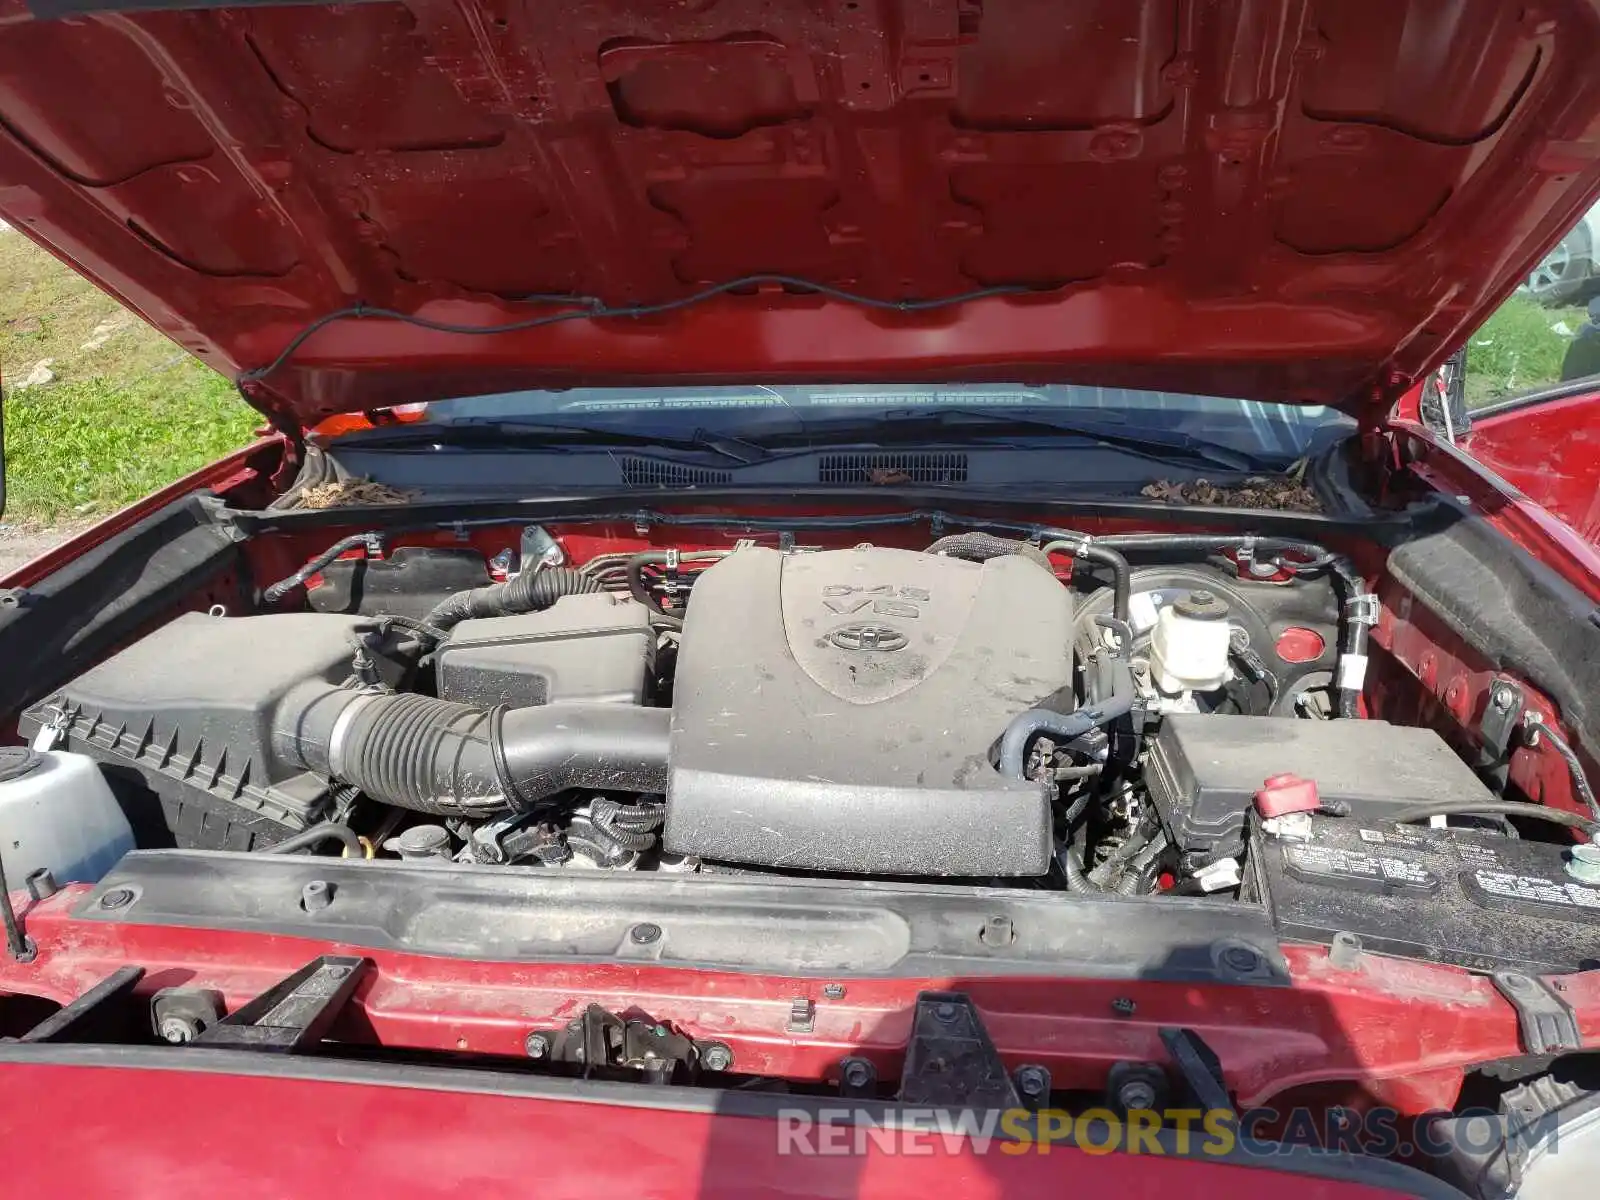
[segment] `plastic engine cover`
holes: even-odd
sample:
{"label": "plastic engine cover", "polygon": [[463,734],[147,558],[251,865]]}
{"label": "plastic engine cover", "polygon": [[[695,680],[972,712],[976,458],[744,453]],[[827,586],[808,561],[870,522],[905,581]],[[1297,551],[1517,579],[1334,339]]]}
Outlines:
{"label": "plastic engine cover", "polygon": [[911,551],[870,548],[793,555],[762,548],[739,550],[696,579],[676,668],[665,848],[711,860],[849,873],[983,877],[1044,875],[1052,852],[1047,785],[1002,777],[990,764],[990,751],[1011,718],[1068,686],[1072,677],[1072,598],[1051,573],[1022,557],[1004,556],[981,564]]}

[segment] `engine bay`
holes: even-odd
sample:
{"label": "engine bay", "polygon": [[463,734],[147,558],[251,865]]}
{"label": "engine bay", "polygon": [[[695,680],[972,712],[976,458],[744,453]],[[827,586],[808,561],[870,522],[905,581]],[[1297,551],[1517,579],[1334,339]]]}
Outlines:
{"label": "engine bay", "polygon": [[[189,612],[145,635],[26,710],[20,727],[36,746],[92,757],[111,781],[142,845],[440,862],[464,868],[878,879],[1160,899],[1169,895],[1261,904],[1294,936],[1324,942],[1358,927],[1382,941],[1401,904],[1431,936],[1388,937],[1393,952],[1441,961],[1575,969],[1600,908],[1600,889],[1572,876],[1565,851],[1583,818],[1502,800],[1436,731],[1369,718],[1359,700],[1376,603],[1343,557],[1305,541],[1188,534],[950,534],[920,549],[870,543],[801,545],[786,537],[570,556],[557,537],[530,526],[516,552],[419,545],[385,547],[377,534],[343,538],[262,592],[265,612]],[[1511,948],[1495,929],[1508,919],[1541,927]]]}

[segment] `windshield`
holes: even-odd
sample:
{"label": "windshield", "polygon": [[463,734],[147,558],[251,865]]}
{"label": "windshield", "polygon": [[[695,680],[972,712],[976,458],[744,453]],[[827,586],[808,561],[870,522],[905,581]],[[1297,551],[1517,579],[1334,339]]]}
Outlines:
{"label": "windshield", "polygon": [[822,431],[837,420],[885,419],[927,411],[977,410],[996,415],[1044,414],[1123,431],[1192,435],[1262,458],[1290,461],[1354,429],[1354,421],[1331,408],[1272,404],[1211,396],[1070,385],[951,384],[917,387],[900,385],[578,388],[559,391],[525,391],[443,400],[426,405],[420,419],[434,424],[569,419],[589,426],[615,423],[618,430],[642,426],[657,430],[712,430],[720,434],[753,436],[794,425]]}

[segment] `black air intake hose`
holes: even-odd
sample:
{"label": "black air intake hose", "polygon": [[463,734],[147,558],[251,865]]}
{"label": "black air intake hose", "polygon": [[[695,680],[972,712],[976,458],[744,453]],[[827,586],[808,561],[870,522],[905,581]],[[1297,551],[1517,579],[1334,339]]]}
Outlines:
{"label": "black air intake hose", "polygon": [[1005,555],[1017,555],[1028,559],[1054,573],[1049,558],[1036,547],[1025,541],[1009,539],[982,532],[969,532],[942,537],[926,548],[926,553],[981,563]]}
{"label": "black air intake hose", "polygon": [[655,793],[665,791],[670,710],[612,703],[581,703],[491,710],[420,695],[357,692],[324,684],[309,684],[292,691],[278,711],[276,749],[291,762],[356,786],[373,800],[432,815],[480,816],[509,808],[529,807],[556,793],[573,788]]}
{"label": "black air intake hose", "polygon": [[447,630],[464,620],[495,617],[542,610],[551,606],[562,596],[589,593],[602,593],[605,589],[601,581],[572,568],[548,568],[540,570],[528,570],[506,582],[457,592],[435,606],[424,619],[426,624]]}

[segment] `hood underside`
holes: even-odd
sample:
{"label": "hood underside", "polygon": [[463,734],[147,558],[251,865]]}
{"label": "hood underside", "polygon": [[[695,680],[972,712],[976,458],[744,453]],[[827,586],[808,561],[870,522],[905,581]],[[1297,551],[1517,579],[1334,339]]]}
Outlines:
{"label": "hood underside", "polygon": [[[691,0],[678,2],[450,0],[109,12],[96,0],[3,0],[0,20],[0,211],[221,371],[243,376],[251,400],[283,422],[454,394],[582,383],[988,379],[1090,382],[1372,408],[1452,351],[1600,190],[1600,25],[1594,0]],[[370,316],[328,323],[261,375],[311,321],[357,305],[481,328],[583,308],[666,305],[730,281],[775,274],[841,290],[828,296],[767,278],[652,315],[585,317],[475,337]],[[859,299],[953,301],[909,312]]]}

